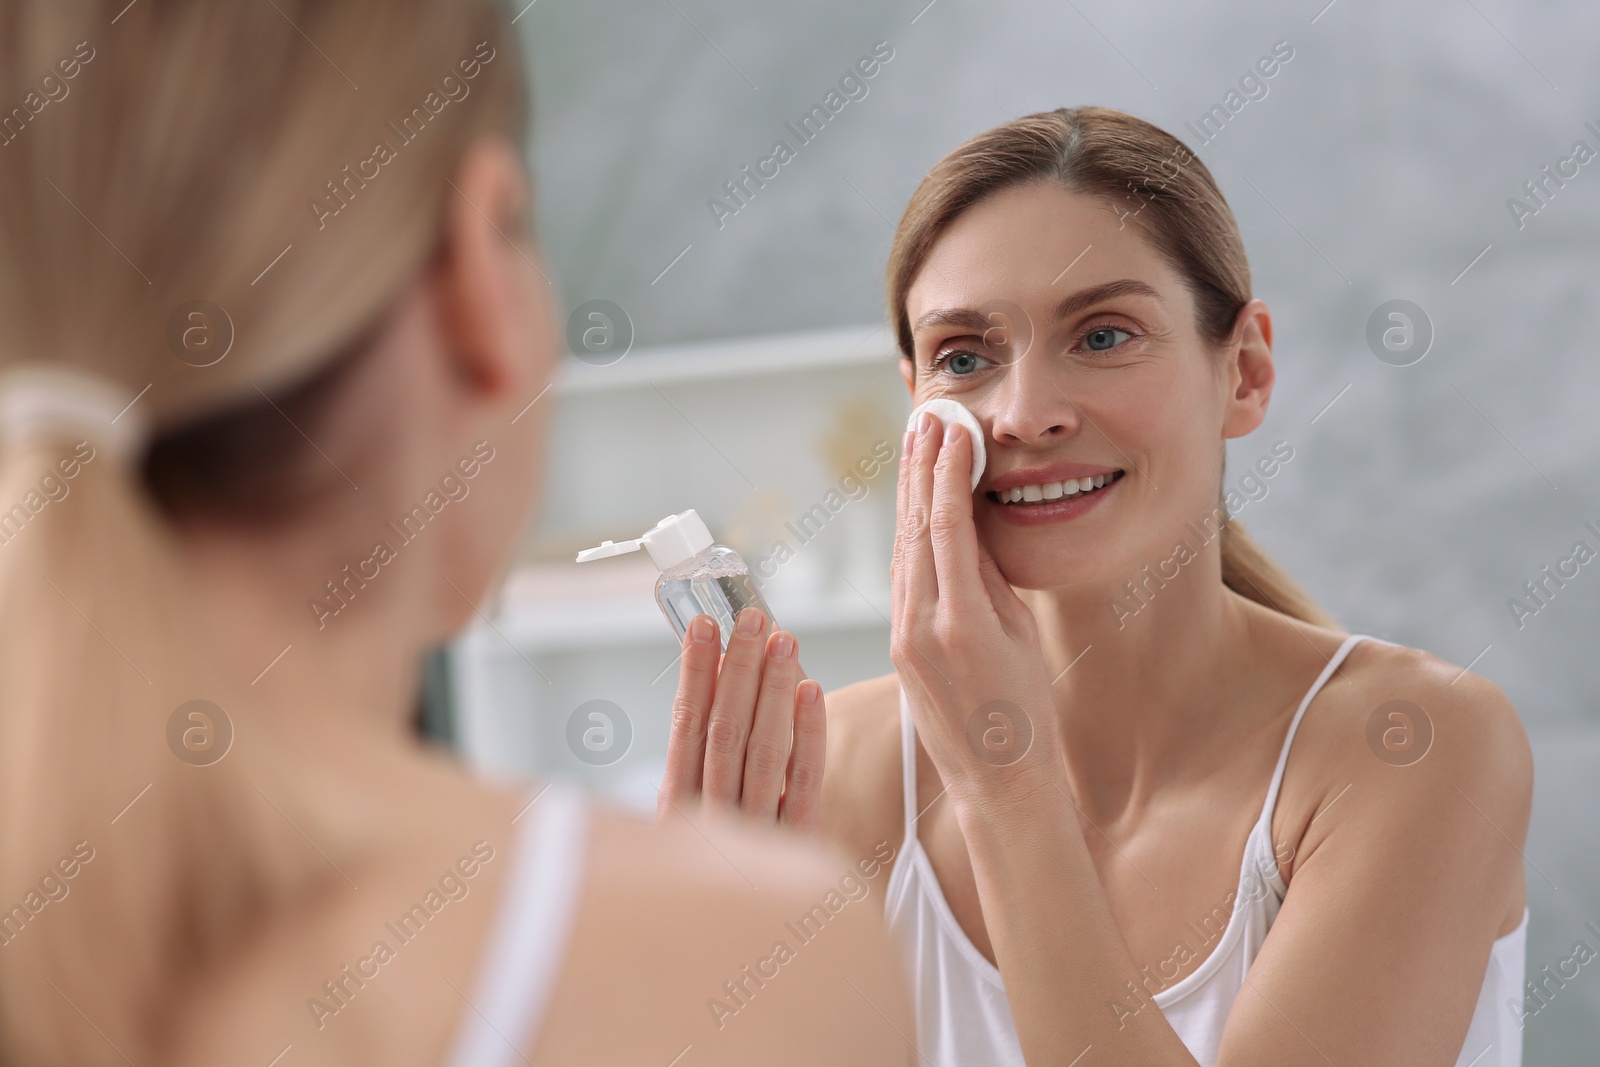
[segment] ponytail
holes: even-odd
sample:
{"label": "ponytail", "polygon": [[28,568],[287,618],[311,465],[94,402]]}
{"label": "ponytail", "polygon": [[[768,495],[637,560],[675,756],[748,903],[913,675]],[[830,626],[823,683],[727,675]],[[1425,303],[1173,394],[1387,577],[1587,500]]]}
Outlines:
{"label": "ponytail", "polygon": [[[170,531],[156,521],[129,460],[113,449],[77,434],[55,435],[0,446],[0,708],[0,759],[24,754],[30,746],[14,744],[7,731],[24,727],[37,735],[51,732],[33,712],[59,716],[98,707],[97,720],[128,704],[124,697],[159,690],[157,666],[181,659],[164,641],[168,628],[160,603],[181,595],[171,573],[176,558]],[[100,748],[105,735],[81,722],[72,743],[79,749]],[[0,775],[7,782],[18,768],[7,766]]]}
{"label": "ponytail", "polygon": [[1238,520],[1230,518],[1222,527],[1220,548],[1222,581],[1227,588],[1250,600],[1301,621],[1336,630],[1341,628],[1293,578],[1272,561],[1248,534]]}
{"label": "ponytail", "polygon": [[[14,887],[49,867],[54,852],[88,833],[91,827],[69,824],[67,811],[105,811],[107,820],[151,779],[145,775],[161,745],[160,715],[178,680],[193,685],[206,664],[192,636],[176,634],[174,609],[183,599],[169,533],[154,521],[127,458],[105,443],[68,432],[0,443],[0,819],[0,878]],[[52,802],[63,783],[53,780],[65,762],[84,771],[72,780],[73,805]],[[1,934],[38,944],[39,935],[9,928]],[[93,827],[95,842],[103,837],[104,824]]]}

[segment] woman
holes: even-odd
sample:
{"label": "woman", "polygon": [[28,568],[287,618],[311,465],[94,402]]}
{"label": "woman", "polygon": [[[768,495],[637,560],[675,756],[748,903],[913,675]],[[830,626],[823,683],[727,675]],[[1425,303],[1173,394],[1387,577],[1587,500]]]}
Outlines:
{"label": "woman", "polygon": [[[13,103],[0,156],[0,1064],[491,1064],[910,1062],[910,1011],[874,911],[848,910],[764,983],[748,979],[795,918],[838,889],[845,862],[709,818],[652,828],[588,804],[568,789],[488,785],[419,745],[410,726],[422,655],[472,618],[506,561],[537,485],[554,360],[553,295],[529,231],[530,195],[521,161],[526,87],[509,15],[498,3],[430,0],[225,5],[167,0],[8,4],[0,18],[0,99]],[[798,669],[777,661],[760,683],[794,702]],[[731,668],[714,700],[727,707],[758,674]]]}
{"label": "woman", "polygon": [[[887,891],[887,913],[913,979],[921,1052],[929,1064],[1518,1065],[1527,910],[1520,851],[1531,806],[1531,754],[1514,710],[1494,685],[1418,651],[1341,631],[1227,519],[1223,444],[1261,425],[1274,382],[1271,318],[1251,284],[1238,227],[1206,168],[1173,137],[1124,113],[1088,107],[1027,116],[975,137],[934,166],[905,209],[888,265],[889,306],[913,403],[946,396],[968,406],[984,429],[988,468],[971,491],[972,441],[930,417],[904,440],[893,585],[893,674],[830,695],[823,831],[855,850],[884,838],[902,841]],[[1277,442],[1247,477],[1283,476],[1296,442]]]}

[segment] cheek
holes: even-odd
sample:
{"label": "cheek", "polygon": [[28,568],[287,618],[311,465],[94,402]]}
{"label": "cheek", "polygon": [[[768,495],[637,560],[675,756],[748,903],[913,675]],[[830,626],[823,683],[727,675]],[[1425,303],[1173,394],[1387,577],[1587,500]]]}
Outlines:
{"label": "cheek", "polygon": [[478,481],[484,482],[484,514],[474,519],[478,529],[475,539],[476,554],[490,570],[499,568],[512,552],[521,532],[536,521],[543,488],[545,431],[544,418],[534,419],[531,411],[513,429],[521,432],[497,442],[495,459],[483,469]]}
{"label": "cheek", "polygon": [[[1162,373],[1150,373],[1119,397],[1115,415],[1129,444],[1116,442],[1133,455],[1135,448],[1149,457],[1152,466],[1186,475],[1214,464],[1213,453],[1221,453],[1223,404],[1218,381],[1201,359],[1185,360],[1180,368],[1162,368]],[[1116,439],[1116,432],[1107,426],[1107,433]]]}
{"label": "cheek", "polygon": [[1109,372],[1118,375],[1096,390],[1080,390],[1077,400],[1082,412],[1078,447],[1070,452],[1069,457],[1123,467],[1130,477],[1142,478],[1140,471],[1155,485],[1167,490],[1169,481],[1181,484],[1194,457],[1196,446],[1205,433],[1196,383],[1184,375],[1171,373],[1170,366],[1155,363]]}
{"label": "cheek", "polygon": [[[535,420],[535,411],[551,398],[547,396],[511,428],[511,434],[493,437],[494,456],[469,483],[470,493],[464,501],[451,503],[448,509],[459,509],[453,517],[452,543],[440,565],[451,581],[478,604],[502,579],[524,532],[535,517],[533,506],[542,484],[543,450],[534,448],[534,438],[544,441],[542,420]],[[443,620],[444,636],[449,636],[473,620],[473,612],[460,597],[450,592],[446,600],[448,617]]]}
{"label": "cheek", "polygon": [[[1144,466],[1154,484],[1162,490],[1151,495],[1150,504],[1172,521],[1158,524],[1176,526],[1210,509],[1215,502],[1223,451],[1222,406],[1218,383],[1203,364],[1195,372],[1166,376],[1161,381],[1149,383],[1125,422],[1133,447],[1121,445]],[[1165,528],[1157,540],[1169,540]]]}
{"label": "cheek", "polygon": [[[523,292],[517,312],[517,326],[526,342],[526,350],[536,382],[530,396],[549,381],[566,349],[567,341],[564,324],[558,321],[558,306],[557,299],[550,286],[536,276],[531,276]],[[613,340],[631,347],[633,336],[632,320],[611,323]]]}

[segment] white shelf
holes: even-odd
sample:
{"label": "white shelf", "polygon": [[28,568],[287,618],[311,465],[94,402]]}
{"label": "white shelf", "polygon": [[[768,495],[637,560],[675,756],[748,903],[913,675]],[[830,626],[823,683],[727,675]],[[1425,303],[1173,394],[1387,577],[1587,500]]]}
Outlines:
{"label": "white shelf", "polygon": [[[604,561],[588,572],[587,581],[572,568],[537,564],[512,574],[492,625],[523,654],[536,655],[552,652],[651,645],[673,640],[671,630],[654,599],[655,568],[647,562]],[[839,589],[787,595],[780,587],[762,591],[781,627],[798,634],[888,628],[888,589],[862,589],[859,594],[847,584]]]}
{"label": "white shelf", "polygon": [[812,371],[821,368],[856,365],[894,367],[898,349],[887,327],[880,325],[865,326],[688,344],[636,348],[614,365],[593,365],[571,356],[562,362],[555,379],[556,392],[565,395],[706,380],[724,381]]}

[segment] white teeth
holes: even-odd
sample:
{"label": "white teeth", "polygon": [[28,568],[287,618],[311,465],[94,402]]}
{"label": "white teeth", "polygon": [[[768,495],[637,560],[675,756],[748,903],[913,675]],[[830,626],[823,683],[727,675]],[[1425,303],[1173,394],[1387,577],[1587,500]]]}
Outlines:
{"label": "white teeth", "polygon": [[1076,495],[1102,488],[1112,480],[1113,475],[1097,475],[1048,483],[1021,486],[999,491],[995,494],[1002,503],[1050,501],[1071,498]]}

